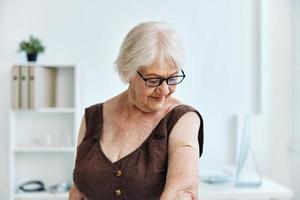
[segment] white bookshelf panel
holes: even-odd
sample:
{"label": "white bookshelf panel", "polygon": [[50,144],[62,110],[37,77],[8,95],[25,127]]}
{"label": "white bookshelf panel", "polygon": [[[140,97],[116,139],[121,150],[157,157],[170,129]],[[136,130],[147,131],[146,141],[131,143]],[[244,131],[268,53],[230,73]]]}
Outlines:
{"label": "white bookshelf panel", "polygon": [[75,108],[71,107],[63,107],[65,108],[61,107],[60,108],[54,107],[41,107],[43,108],[26,109],[20,109],[12,111],[10,112],[17,113],[26,112],[37,113],[35,112],[42,113],[56,113],[60,114],[61,112],[61,114],[66,113],[76,113]]}
{"label": "white bookshelf panel", "polygon": [[29,112],[13,112],[14,123],[11,125],[14,127],[15,135],[13,143],[13,148],[33,148],[42,147],[73,147],[74,145],[75,130],[74,129],[74,115],[71,113],[53,113]]}
{"label": "white bookshelf panel", "polygon": [[[13,185],[14,189],[14,193],[19,194],[28,194],[30,193],[25,193],[19,190],[18,187],[22,183],[33,180],[37,180],[41,181],[45,184],[45,188],[48,190],[50,186],[57,184],[61,182],[66,182],[72,185],[72,178],[73,164],[74,160],[72,154],[66,154],[57,153],[53,154],[17,154],[16,157],[15,179]],[[30,194],[35,194],[31,192]]]}
{"label": "white bookshelf panel", "polygon": [[18,147],[12,150],[16,153],[75,153],[76,151],[75,146],[73,147]]}
{"label": "white bookshelf panel", "polygon": [[63,193],[55,194],[47,192],[37,192],[35,193],[24,193],[14,194],[14,199],[17,200],[67,200],[68,198],[68,193]]}
{"label": "white bookshelf panel", "polygon": [[22,193],[14,194],[14,199],[17,200],[67,200],[68,198],[68,193],[61,193],[55,194],[47,192],[37,192],[35,193]]}
{"label": "white bookshelf panel", "polygon": [[[75,111],[75,109],[71,107],[67,108],[69,107],[62,108],[64,107],[59,107],[61,108],[40,108],[32,110],[33,111],[35,112],[48,113],[74,113]],[[31,110],[27,110],[30,111],[31,111]]]}

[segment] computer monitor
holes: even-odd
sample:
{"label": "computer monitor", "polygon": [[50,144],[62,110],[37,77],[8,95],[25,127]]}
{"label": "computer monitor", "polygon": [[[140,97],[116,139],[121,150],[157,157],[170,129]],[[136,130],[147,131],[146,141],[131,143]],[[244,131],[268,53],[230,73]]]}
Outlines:
{"label": "computer monitor", "polygon": [[[250,131],[251,116],[249,113],[244,115],[238,115],[237,122],[237,147],[236,162],[233,170],[224,169],[220,169],[214,172],[207,175],[202,176],[202,181],[212,184],[219,184],[224,183],[233,182],[235,186],[240,187],[259,187],[261,184],[261,176],[256,159],[251,147],[251,129]],[[254,162],[255,168],[254,172],[250,173],[246,171],[245,174],[248,176],[243,176],[244,174],[242,173],[245,168],[245,164],[249,155],[250,155]]]}
{"label": "computer monitor", "polygon": [[[261,185],[261,180],[262,180],[261,176],[255,155],[251,147],[251,129],[250,131],[251,115],[247,114],[243,116],[242,125],[241,135],[238,147],[237,159],[236,164],[235,178],[234,180],[235,186],[240,187],[257,187]],[[247,175],[249,176],[242,176],[242,173],[245,168],[245,164],[247,160],[247,158],[252,158],[253,160],[255,170],[254,173],[248,174]]]}

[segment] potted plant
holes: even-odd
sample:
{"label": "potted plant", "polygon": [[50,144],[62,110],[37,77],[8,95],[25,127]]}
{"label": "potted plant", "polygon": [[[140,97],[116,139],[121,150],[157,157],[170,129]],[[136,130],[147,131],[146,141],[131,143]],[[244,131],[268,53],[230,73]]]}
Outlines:
{"label": "potted plant", "polygon": [[43,53],[45,49],[43,45],[39,39],[33,36],[31,36],[30,35],[29,40],[25,41],[27,40],[22,41],[19,46],[20,46],[20,51],[24,51],[27,55],[27,60],[30,62],[35,62],[39,53]]}

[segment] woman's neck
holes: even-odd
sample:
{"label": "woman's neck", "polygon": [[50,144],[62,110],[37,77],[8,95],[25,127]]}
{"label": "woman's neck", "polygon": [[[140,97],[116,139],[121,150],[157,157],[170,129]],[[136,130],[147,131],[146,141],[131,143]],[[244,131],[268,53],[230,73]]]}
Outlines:
{"label": "woman's neck", "polygon": [[135,98],[132,95],[129,90],[128,88],[126,91],[125,91],[120,95],[119,102],[121,106],[129,116],[133,114],[136,115],[140,115],[147,116],[152,117],[150,116],[154,116],[159,112],[148,112],[144,110],[137,105],[139,105]]}

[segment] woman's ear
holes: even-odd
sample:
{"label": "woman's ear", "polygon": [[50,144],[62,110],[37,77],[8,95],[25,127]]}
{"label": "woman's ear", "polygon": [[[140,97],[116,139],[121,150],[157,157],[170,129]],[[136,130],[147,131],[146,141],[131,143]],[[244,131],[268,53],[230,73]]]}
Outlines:
{"label": "woman's ear", "polygon": [[137,76],[133,75],[129,78],[128,82],[129,84],[133,83],[136,78],[136,77]]}

